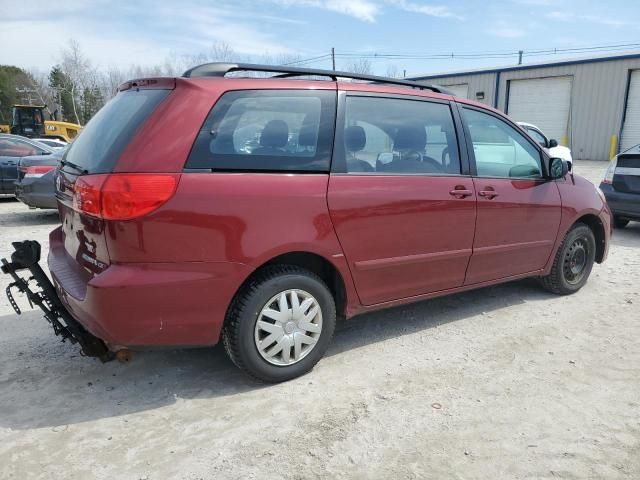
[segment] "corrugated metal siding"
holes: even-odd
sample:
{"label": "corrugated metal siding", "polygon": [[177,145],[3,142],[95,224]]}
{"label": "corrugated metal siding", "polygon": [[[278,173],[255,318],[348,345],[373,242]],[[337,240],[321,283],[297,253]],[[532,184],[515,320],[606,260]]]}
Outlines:
{"label": "corrugated metal siding", "polygon": [[[561,65],[522,70],[504,71],[500,73],[498,107],[504,111],[508,80],[516,79],[541,78],[555,76],[573,75],[572,108],[568,141],[575,159],[608,160],[611,136],[619,136],[624,108],[625,93],[629,75],[629,71],[640,68],[640,59],[626,59],[567,65]],[[475,74],[432,78],[422,82],[442,85],[468,83],[470,96],[475,97],[475,91],[485,91],[484,103],[492,106],[497,73]]]}
{"label": "corrugated metal siding", "polygon": [[445,87],[452,85],[468,84],[468,95],[471,100],[476,100],[476,92],[484,92],[485,98],[479,101],[488,105],[493,106],[493,102],[495,85],[495,74],[479,74],[457,77],[439,77],[439,78],[422,82],[423,83],[427,83],[436,84]]}

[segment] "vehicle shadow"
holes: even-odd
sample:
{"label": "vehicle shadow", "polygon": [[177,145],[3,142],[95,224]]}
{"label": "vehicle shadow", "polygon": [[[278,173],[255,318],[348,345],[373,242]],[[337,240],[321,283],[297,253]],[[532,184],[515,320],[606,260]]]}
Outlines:
{"label": "vehicle shadow", "polygon": [[623,229],[614,229],[612,237],[612,244],[615,245],[627,247],[633,247],[640,248],[640,222],[631,222]]}
{"label": "vehicle shadow", "polygon": [[42,209],[34,210],[30,209],[26,206],[24,206],[24,211],[1,212],[0,217],[0,225],[2,228],[9,227],[20,227],[40,225],[52,225],[60,224],[60,218],[57,210],[51,209]]}
{"label": "vehicle shadow", "polygon": [[[226,356],[221,345],[211,348],[136,352],[131,363],[124,365],[114,361],[106,364],[80,357],[76,347],[58,343],[40,316],[34,311],[20,318],[14,315],[0,316],[0,328],[9,334],[0,338],[0,427],[15,429],[54,427],[151,410],[175,403],[181,399],[231,397],[267,388],[282,388],[263,384],[251,379],[236,368]],[[513,305],[549,298],[550,294],[543,292],[531,279],[449,296],[359,316],[339,324],[327,356],[335,356],[360,347],[428,329]],[[308,377],[293,381],[308,381]],[[15,323],[25,321],[18,327]]]}

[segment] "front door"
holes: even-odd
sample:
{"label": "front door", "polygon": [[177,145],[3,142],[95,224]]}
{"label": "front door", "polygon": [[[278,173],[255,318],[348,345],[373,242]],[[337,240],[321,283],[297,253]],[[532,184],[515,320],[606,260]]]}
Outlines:
{"label": "front door", "polygon": [[472,249],[476,210],[476,201],[471,176],[462,176],[460,156],[451,108],[448,102],[376,97],[353,94],[345,97],[345,116],[339,119],[328,196],[331,218],[352,273],[358,294],[363,304],[369,305],[462,286]]}
{"label": "front door", "polygon": [[470,137],[475,165],[474,184],[477,195],[477,220],[473,251],[466,277],[465,284],[473,284],[533,272],[544,267],[552,252],[560,222],[561,212],[561,200],[556,183],[543,177],[541,152],[537,146],[502,118],[479,109],[463,107],[463,119]]}

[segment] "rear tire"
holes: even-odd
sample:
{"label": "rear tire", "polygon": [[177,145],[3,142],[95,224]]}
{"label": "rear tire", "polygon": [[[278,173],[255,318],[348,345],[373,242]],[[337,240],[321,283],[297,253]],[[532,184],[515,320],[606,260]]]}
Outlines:
{"label": "rear tire", "polygon": [[623,219],[619,217],[614,217],[614,227],[617,229],[622,229],[626,227],[628,225],[629,221],[630,220]]}
{"label": "rear tire", "polygon": [[227,315],[223,332],[223,342],[228,355],[235,365],[256,379],[270,383],[282,382],[302,375],[310,371],[326,352],[334,332],[336,320],[336,310],[334,298],[323,280],[313,273],[295,266],[278,265],[264,269],[248,282],[237,295]]}
{"label": "rear tire", "polygon": [[596,248],[595,237],[592,230],[586,225],[582,223],[576,223],[567,234],[562,244],[556,253],[550,274],[539,278],[541,285],[547,290],[558,295],[566,295],[574,293],[584,286],[591,272],[595,259]]}

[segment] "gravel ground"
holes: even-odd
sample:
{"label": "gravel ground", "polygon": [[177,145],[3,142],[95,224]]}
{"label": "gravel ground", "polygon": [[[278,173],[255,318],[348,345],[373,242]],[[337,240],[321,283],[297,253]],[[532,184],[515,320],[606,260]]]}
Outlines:
{"label": "gravel ground", "polygon": [[[74,347],[59,343],[37,313],[30,311],[18,318],[2,298],[0,311],[0,479],[51,478],[197,479],[412,478],[431,479],[640,478],[640,223],[635,223],[615,234],[607,263],[595,267],[587,287],[571,297],[556,297],[541,290],[533,281],[521,281],[361,316],[340,325],[327,357],[308,375],[282,385],[265,386],[249,380],[233,367],[221,348],[140,352],[129,365],[81,358]],[[44,242],[57,220],[56,212],[32,211],[14,201],[0,200],[0,256],[9,253],[9,241],[34,238]],[[606,164],[581,161],[575,170],[598,182]]]}

